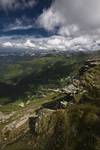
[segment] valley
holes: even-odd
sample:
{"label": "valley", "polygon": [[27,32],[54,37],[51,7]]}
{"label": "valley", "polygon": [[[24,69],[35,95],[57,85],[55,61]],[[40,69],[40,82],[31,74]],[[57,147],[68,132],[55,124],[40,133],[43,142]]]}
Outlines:
{"label": "valley", "polygon": [[[89,149],[90,150],[94,147],[94,150],[99,150],[100,145],[99,128],[98,126],[100,122],[99,113],[100,115],[100,65],[99,52],[89,53],[82,53],[48,54],[44,56],[30,56],[28,55],[12,57],[8,56],[1,56],[0,63],[2,64],[0,67],[0,132],[0,147],[4,150],[24,150],[25,148],[31,150],[45,150],[49,149],[56,150],[65,150],[69,149],[76,150],[87,150],[85,144],[87,144]],[[91,146],[93,140],[95,144]],[[91,138],[91,141],[86,140]],[[51,145],[49,148],[47,145]],[[87,129],[89,131],[87,134]]]}

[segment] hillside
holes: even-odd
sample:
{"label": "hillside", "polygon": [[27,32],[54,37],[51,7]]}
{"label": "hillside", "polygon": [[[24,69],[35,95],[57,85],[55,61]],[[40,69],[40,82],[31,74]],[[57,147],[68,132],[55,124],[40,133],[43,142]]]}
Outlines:
{"label": "hillside", "polygon": [[[99,93],[100,89],[100,64],[99,60],[94,60],[93,62],[89,60],[88,59],[83,66],[79,71],[79,79],[73,79],[71,85],[66,88],[61,89],[58,93],[56,93],[51,96],[45,98],[45,101],[42,100],[40,104],[40,101],[38,106],[37,103],[34,105],[34,101],[28,106],[23,108],[22,112],[28,110],[28,112],[30,111],[30,115],[28,116],[29,120],[29,124],[25,123],[24,124],[24,129],[19,127],[15,129],[17,130],[11,129],[13,130],[9,132],[9,134],[5,134],[6,138],[8,139],[12,137],[12,132],[16,137],[15,131],[18,130],[19,132],[23,130],[23,131],[26,131],[26,126],[27,124],[28,129],[23,138],[23,135],[19,140],[12,144],[11,144],[4,148],[4,150],[22,150],[26,147],[30,150],[50,150],[48,149],[57,150],[99,150],[100,148],[100,127],[99,129],[100,121],[100,97]],[[35,107],[34,112],[29,110],[33,110],[34,106]],[[37,105],[38,107],[35,106]],[[5,132],[6,133],[6,129]]]}
{"label": "hillside", "polygon": [[47,89],[53,89],[62,88],[68,85],[74,77],[78,77],[78,71],[82,66],[86,60],[94,57],[100,56],[98,51],[97,52],[87,54],[83,53],[68,53],[51,55],[39,56],[31,56],[33,57],[27,56],[19,56],[7,57],[5,56],[1,57],[0,62],[1,63],[0,70],[0,104],[2,105],[7,104],[11,102],[17,101],[19,99],[28,99],[26,98],[40,95],[38,96],[45,94],[47,91]]}
{"label": "hillside", "polygon": [[[81,56],[77,55],[76,56],[72,55],[70,56],[64,55],[51,56],[53,55],[50,56],[30,58],[26,58],[15,60],[9,60],[7,64],[5,62],[5,67],[0,69],[1,70],[0,74],[1,78],[0,83],[0,103],[2,104],[6,104],[13,101],[17,100],[22,97],[23,100],[29,96],[38,95],[38,91],[40,93],[42,88],[43,89],[54,88],[60,87],[69,82],[69,77],[71,78],[77,74],[78,70],[79,69],[86,58],[84,55],[83,59],[77,59]],[[2,100],[3,98],[3,102]]]}
{"label": "hillside", "polygon": [[[99,150],[100,148],[100,131],[99,127],[100,123],[100,75],[100,60],[90,60],[92,61],[87,61],[88,65],[87,65],[85,63],[84,69],[82,68],[81,72],[80,81],[80,85],[83,90],[85,90],[81,96],[77,104],[76,97],[80,94],[79,90],[74,94],[72,100],[67,103],[67,105],[65,105],[65,109],[59,109],[58,107],[57,111],[56,111],[42,110],[38,119],[37,118],[36,133],[35,131],[37,141],[34,147],[34,149],[39,150],[47,150],[45,149],[60,150]],[[88,69],[86,70],[87,66],[88,66]]]}

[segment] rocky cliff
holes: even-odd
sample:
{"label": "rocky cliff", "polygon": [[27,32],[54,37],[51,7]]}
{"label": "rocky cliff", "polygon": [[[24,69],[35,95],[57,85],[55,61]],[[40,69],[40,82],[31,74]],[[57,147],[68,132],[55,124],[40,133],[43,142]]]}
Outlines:
{"label": "rocky cliff", "polygon": [[[73,83],[78,83],[78,84],[74,84],[74,87],[76,85],[76,92],[71,93],[70,102],[68,99],[68,89],[66,93],[66,94],[62,100],[60,101],[67,101],[67,104],[65,108],[62,107],[62,108],[54,110],[43,109],[39,112],[39,116],[36,121],[34,135],[35,133],[35,140],[33,143],[33,149],[36,150],[88,150],[99,150],[100,148],[100,126],[99,128],[100,122],[100,61],[98,60],[88,60],[85,64],[83,68],[81,69],[81,73],[80,77],[79,82],[74,81]],[[86,92],[82,92],[82,90],[84,91]],[[79,98],[78,102],[77,98]]]}
{"label": "rocky cliff", "polygon": [[[19,135],[23,130],[23,128],[18,128],[24,125],[24,130],[26,126],[26,130],[27,129],[26,125],[28,125],[28,131],[26,135],[30,132],[31,138],[27,140],[29,144],[29,147],[31,144],[31,148],[28,149],[31,150],[99,150],[100,148],[100,61],[98,60],[88,60],[79,72],[79,79],[73,79],[72,84],[67,87],[60,90],[59,93],[60,93],[55,99],[54,97],[55,101],[46,102],[46,103],[41,105],[35,112],[35,117],[33,116],[28,116],[28,118],[23,120],[20,120],[21,126],[18,123],[19,127],[17,128]],[[6,150],[24,150],[18,147],[14,149],[13,149],[11,145],[4,149]]]}

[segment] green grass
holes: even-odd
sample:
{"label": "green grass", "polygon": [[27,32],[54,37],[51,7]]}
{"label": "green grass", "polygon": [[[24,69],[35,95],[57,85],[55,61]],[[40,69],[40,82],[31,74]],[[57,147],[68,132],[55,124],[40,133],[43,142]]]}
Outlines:
{"label": "green grass", "polygon": [[[23,111],[25,109],[29,109],[27,108],[33,107],[36,111],[37,107],[39,107],[44,103],[52,101],[54,101],[54,97],[57,97],[58,93],[55,93],[51,95],[50,93],[44,98],[36,98],[30,99],[32,100],[28,99],[24,101],[21,99],[18,100],[12,103],[10,103],[6,105],[4,105],[0,107],[0,111],[4,112],[9,113],[13,111],[18,111],[22,110]],[[25,104],[25,107],[23,108],[18,105],[22,102],[26,103]],[[30,100],[30,102],[28,105],[26,104],[28,100]]]}

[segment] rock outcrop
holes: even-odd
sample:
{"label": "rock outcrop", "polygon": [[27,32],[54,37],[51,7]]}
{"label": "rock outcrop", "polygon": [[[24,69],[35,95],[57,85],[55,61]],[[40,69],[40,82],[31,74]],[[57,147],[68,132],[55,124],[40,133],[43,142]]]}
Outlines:
{"label": "rock outcrop", "polygon": [[[66,88],[63,89],[61,97],[56,98],[56,101],[44,104],[43,104],[41,108],[36,111],[35,116],[26,115],[19,120],[10,125],[5,127],[7,129],[3,131],[10,131],[14,129],[14,132],[20,135],[22,133],[20,132],[25,133],[26,131],[31,134],[32,138],[31,137],[30,141],[32,148],[32,150],[99,150],[100,148],[100,104],[100,61],[98,60],[94,61],[93,59],[92,61],[88,60],[88,64],[85,64],[84,69],[81,69],[81,72],[79,80],[75,81],[75,79],[73,82],[69,87],[65,89]],[[9,135],[10,139],[14,135],[10,134],[9,134]],[[3,133],[8,135],[8,134],[9,133]]]}
{"label": "rock outcrop", "polygon": [[[35,142],[33,142],[33,149],[36,150],[88,150],[99,150],[100,148],[100,127],[99,129],[100,121],[100,104],[100,61],[98,60],[89,60],[88,62],[88,66],[89,66],[87,70],[83,71],[80,77],[79,85],[82,91],[82,86],[84,91],[79,99],[79,103],[77,103],[74,99],[73,104],[74,105],[70,105],[70,102],[67,102],[66,108],[62,109],[62,108],[51,111],[47,110],[44,109],[40,111],[39,116],[37,119],[35,129]],[[73,89],[72,94],[74,96],[70,98],[75,98],[75,94],[77,95],[76,99],[77,99],[80,92],[80,89],[75,91],[77,91],[76,93]],[[64,94],[68,95],[68,90],[64,90]]]}
{"label": "rock outcrop", "polygon": [[98,113],[100,113],[100,109],[98,112],[95,107],[89,106],[80,106],[74,105],[65,109],[55,110],[57,111],[45,110],[46,109],[41,110],[39,117],[37,119],[35,126],[35,131],[34,133],[35,137],[33,141],[33,149],[36,150],[71,150],[69,149],[74,150],[98,150],[96,149],[100,147],[100,139],[99,134],[100,136],[100,131],[99,127],[100,119]]}

